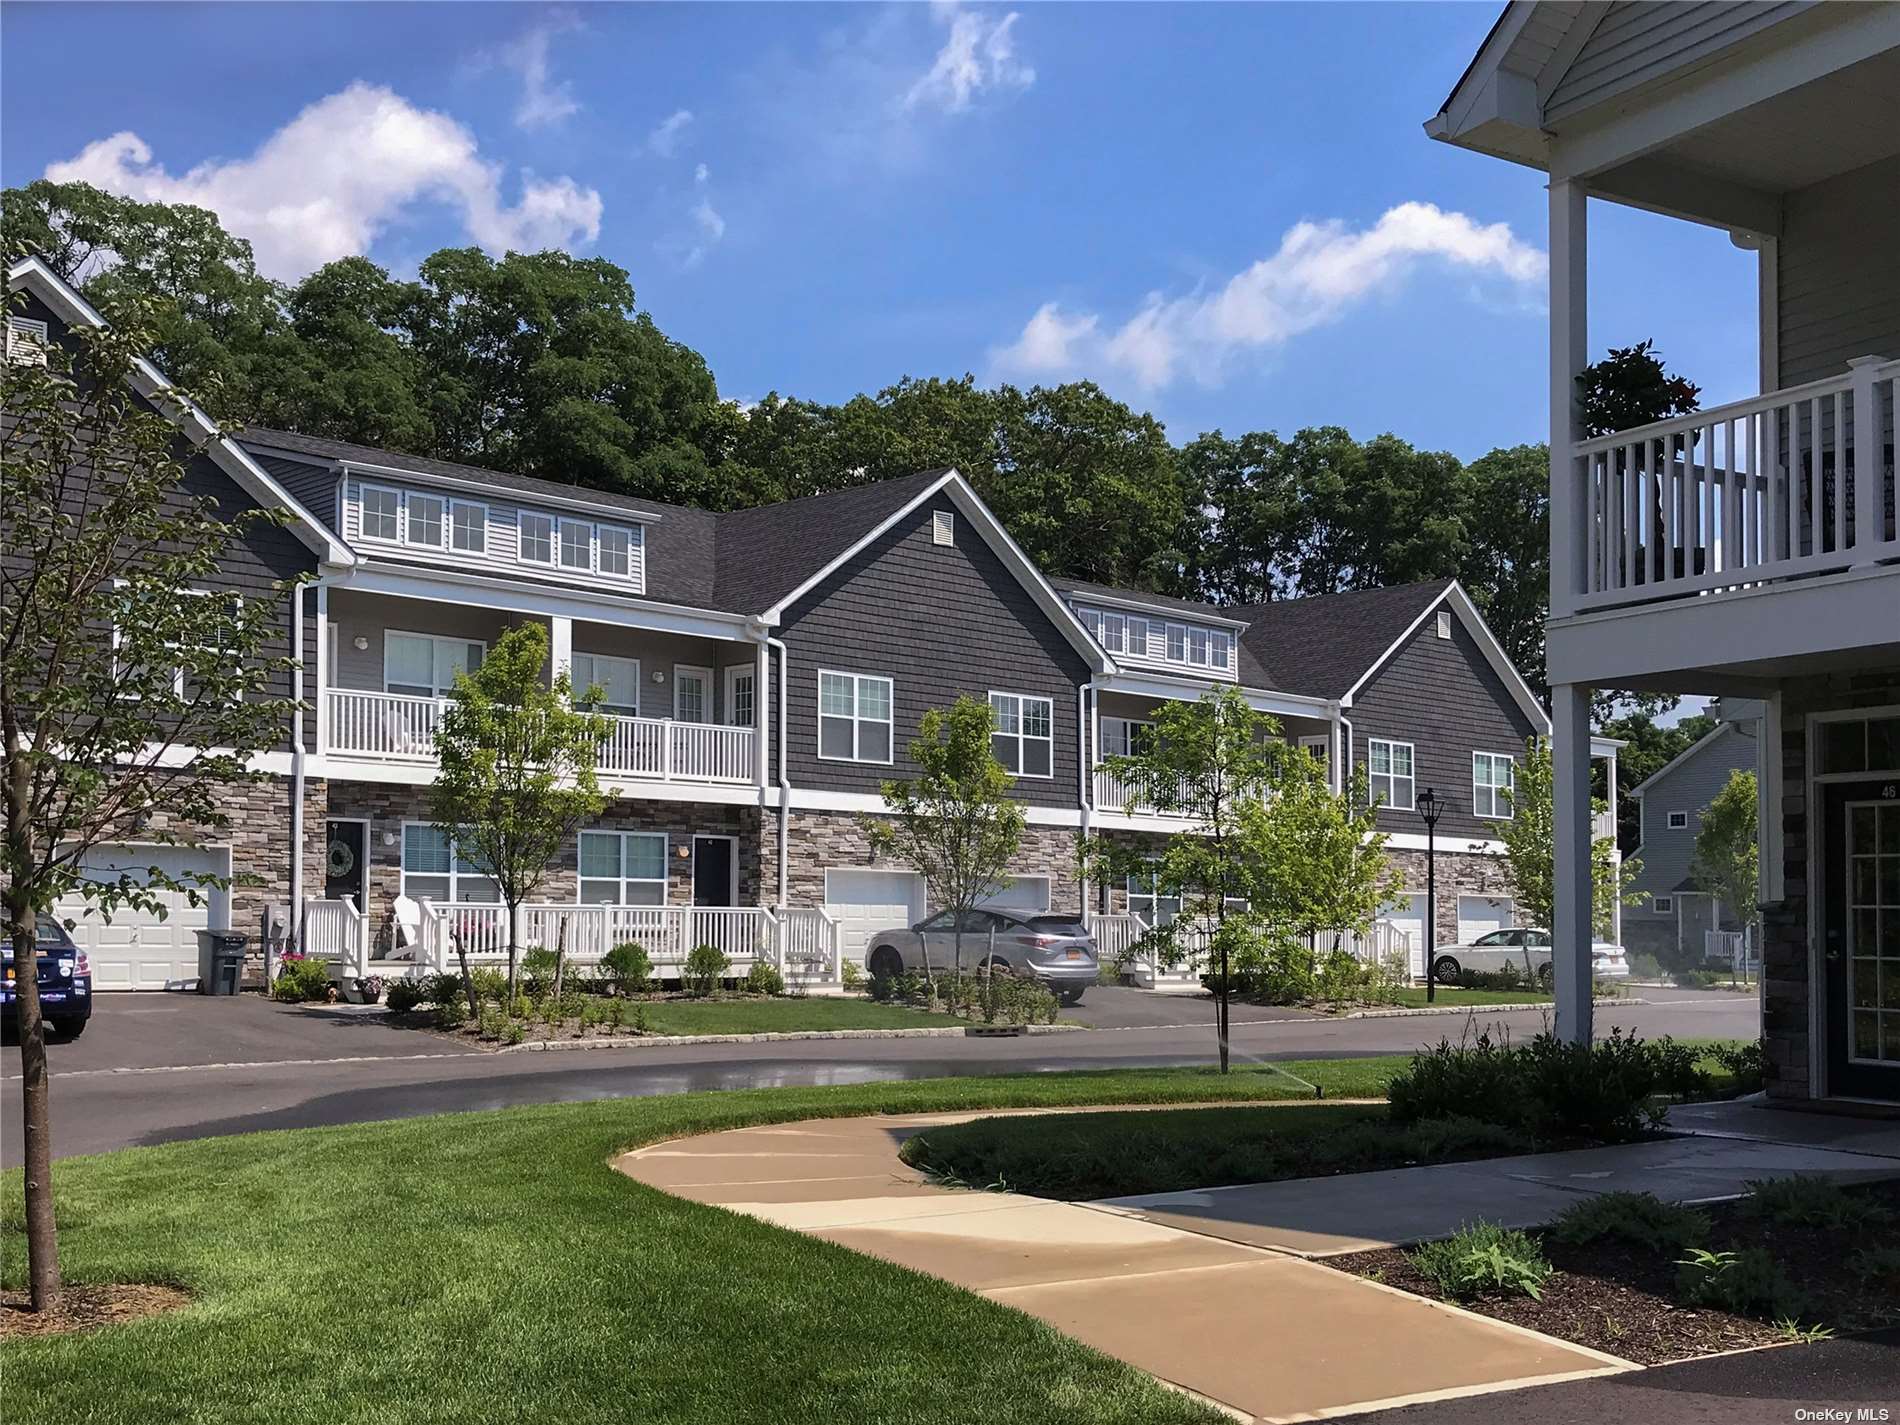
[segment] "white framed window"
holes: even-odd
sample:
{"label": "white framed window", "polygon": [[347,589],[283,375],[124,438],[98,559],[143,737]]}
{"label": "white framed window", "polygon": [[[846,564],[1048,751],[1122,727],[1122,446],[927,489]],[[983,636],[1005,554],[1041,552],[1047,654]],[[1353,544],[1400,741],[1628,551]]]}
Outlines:
{"label": "white framed window", "polygon": [[[236,624],[242,610],[242,598],[238,594],[222,591],[186,588],[178,591],[183,595],[212,601],[204,606],[213,610],[206,618],[193,618],[195,637],[189,641],[167,642],[164,647],[176,651],[219,653],[236,647]],[[170,668],[173,695],[185,697],[187,680],[186,667],[181,663]],[[119,651],[122,645],[121,625],[115,621],[111,631],[115,679],[127,665],[120,662]],[[127,581],[113,580],[115,588],[124,589]]]}
{"label": "white framed window", "polygon": [[1657,913],[1673,913],[1673,897],[1659,895],[1652,898],[1653,909]]}
{"label": "white framed window", "polygon": [[551,516],[523,510],[518,515],[519,541],[519,557],[523,562],[545,565],[555,564],[554,520]]}
{"label": "white framed window", "polygon": [[441,903],[463,902],[493,904],[501,900],[495,880],[480,873],[452,848],[446,831],[429,823],[403,822],[401,832],[401,894],[417,900],[425,898]]}
{"label": "white framed window", "polygon": [[1688,813],[1684,811],[1668,811],[1667,816],[1667,829],[1686,829],[1688,824]]}
{"label": "white framed window", "polygon": [[475,502],[455,500],[450,502],[450,547],[456,551],[479,554],[485,553],[487,510],[485,505]]}
{"label": "white framed window", "polygon": [[1076,612],[1079,620],[1087,632],[1100,644],[1102,638],[1102,616],[1099,610],[1085,607],[1077,607]]}
{"label": "white framed window", "polygon": [[1329,734],[1302,735],[1298,740],[1298,746],[1323,765],[1329,762],[1331,754],[1332,738]]}
{"label": "white framed window", "polygon": [[893,680],[888,677],[820,670],[819,679],[819,757],[825,760],[854,761],[890,764],[893,760]]}
{"label": "white framed window", "polygon": [[1368,740],[1368,772],[1370,793],[1375,802],[1396,810],[1411,810],[1414,806],[1414,747],[1412,743],[1375,739]]}
{"label": "white framed window", "polygon": [[1228,671],[1232,666],[1232,634],[1223,630],[1213,630],[1209,636],[1209,667]]}
{"label": "white framed window", "polygon": [[1101,616],[1101,641],[1105,650],[1115,653],[1124,652],[1126,645],[1126,619],[1124,615],[1105,611]]}
{"label": "white framed window", "polygon": [[359,486],[360,512],[359,533],[362,538],[400,544],[402,536],[402,492],[394,488],[364,484]]}
{"label": "white framed window", "polygon": [[599,573],[622,578],[629,577],[631,573],[632,536],[627,528],[602,524],[597,530]]}
{"label": "white framed window", "polygon": [[754,725],[757,714],[756,689],[756,671],[754,667],[743,665],[731,665],[724,670],[726,722],[730,725],[749,727]]}
{"label": "white framed window", "polygon": [[475,640],[386,630],[384,637],[384,675],[386,692],[426,697],[447,695],[457,674],[479,667],[485,654],[485,643]]}
{"label": "white framed window", "polygon": [[1101,755],[1105,757],[1118,756],[1135,756],[1146,750],[1148,737],[1152,724],[1146,721],[1119,717],[1105,717],[1100,720]]}
{"label": "white framed window", "polygon": [[681,722],[708,723],[713,721],[712,674],[710,668],[674,665],[674,718]]}
{"label": "white framed window", "polygon": [[1187,649],[1188,631],[1185,625],[1169,623],[1166,627],[1165,648],[1165,657],[1171,661],[1185,663],[1187,659]]}
{"label": "white framed window", "polygon": [[1194,628],[1189,631],[1188,644],[1188,662],[1193,666],[1207,666],[1209,659],[1209,631],[1201,628]]}
{"label": "white framed window", "polygon": [[1513,818],[1512,793],[1514,789],[1514,759],[1511,755],[1473,752],[1473,812],[1478,818],[1509,819]]}
{"label": "white framed window", "polygon": [[1125,637],[1126,652],[1130,655],[1144,657],[1149,656],[1150,621],[1143,617],[1128,614],[1126,618]]}
{"label": "white framed window", "polygon": [[1156,871],[1150,870],[1128,875],[1125,885],[1129,912],[1140,915],[1149,926],[1168,924],[1180,914],[1182,903],[1179,895],[1161,895],[1159,891]]}
{"label": "white framed window", "polygon": [[589,705],[593,710],[625,716],[638,716],[638,709],[641,668],[639,660],[591,653],[574,653],[570,665],[570,680],[576,700],[583,700],[588,690],[597,686],[601,693],[600,701]]}
{"label": "white framed window", "polygon": [[660,906],[667,904],[668,882],[668,837],[663,833],[586,830],[578,833],[578,902],[585,904],[606,904]]}
{"label": "white framed window", "polygon": [[992,746],[994,753],[1005,768],[1015,775],[1032,778],[1053,777],[1053,701],[1049,698],[991,691],[989,700],[994,719]]}
{"label": "white framed window", "polygon": [[410,491],[404,498],[406,526],[403,541],[411,545],[440,548],[444,545],[444,500],[438,496]]}
{"label": "white framed window", "polygon": [[593,568],[592,551],[593,526],[588,522],[562,519],[559,523],[559,563],[562,568],[581,571],[589,571]]}

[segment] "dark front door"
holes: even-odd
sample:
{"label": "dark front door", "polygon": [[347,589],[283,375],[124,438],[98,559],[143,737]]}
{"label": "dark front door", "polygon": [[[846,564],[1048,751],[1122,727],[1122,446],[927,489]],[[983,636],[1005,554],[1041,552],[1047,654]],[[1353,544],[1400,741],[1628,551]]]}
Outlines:
{"label": "dark front door", "polygon": [[726,907],[734,904],[733,887],[733,842],[724,838],[695,836],[693,843],[693,904],[702,907]]}
{"label": "dark front door", "polygon": [[1900,778],[1827,785],[1822,799],[1825,831],[1821,860],[1825,886],[1822,905],[1823,966],[1830,1095],[1900,1100]]}
{"label": "dark front door", "polygon": [[367,824],[360,821],[331,820],[327,823],[324,895],[325,899],[353,898],[359,910],[366,909],[364,901],[367,843]]}

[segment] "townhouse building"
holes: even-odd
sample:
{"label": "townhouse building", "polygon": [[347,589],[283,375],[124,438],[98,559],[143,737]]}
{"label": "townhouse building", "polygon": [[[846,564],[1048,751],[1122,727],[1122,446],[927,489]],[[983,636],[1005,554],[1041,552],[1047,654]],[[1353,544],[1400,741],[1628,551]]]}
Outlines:
{"label": "townhouse building", "polygon": [[[163,988],[196,975],[195,930],[209,922],[259,932],[275,907],[278,933],[339,961],[340,973],[398,973],[442,958],[449,926],[487,949],[505,935],[494,890],[430,822],[435,730],[447,692],[510,625],[536,621],[576,685],[598,687],[611,727],[597,758],[608,807],[566,847],[523,932],[543,940],[558,915],[581,953],[634,937],[667,956],[708,940],[734,956],[797,958],[813,982],[833,982],[873,929],[920,919],[928,909],[918,876],[874,856],[861,819],[882,812],[881,781],[915,773],[908,751],[924,713],[965,693],[988,699],[1028,829],[1001,903],[1111,920],[1168,914],[1152,882],[1086,890],[1077,875],[1076,837],[1090,831],[1157,844],[1181,823],[1131,802],[1102,759],[1137,747],[1158,706],[1229,684],[1330,765],[1366,768],[1404,885],[1384,919],[1423,970],[1425,843],[1415,799],[1429,785],[1449,807],[1438,827],[1438,936],[1445,941],[1513,922],[1496,836],[1526,739],[1548,732],[1546,716],[1460,586],[1450,580],[1249,607],[1225,607],[1044,577],[956,470],[933,471],[785,503],[720,514],[275,429],[216,438],[189,462],[193,492],[283,510],[287,523],[250,532],[222,561],[215,587],[281,602],[282,649],[300,657],[282,691],[306,704],[263,763],[270,780],[234,790],[230,829],[175,847],[106,847],[102,870],[174,861],[243,878],[204,906],[78,922],[101,988]],[[11,269],[12,322],[33,341],[70,341],[68,327],[100,318],[44,265],[31,258]]]}

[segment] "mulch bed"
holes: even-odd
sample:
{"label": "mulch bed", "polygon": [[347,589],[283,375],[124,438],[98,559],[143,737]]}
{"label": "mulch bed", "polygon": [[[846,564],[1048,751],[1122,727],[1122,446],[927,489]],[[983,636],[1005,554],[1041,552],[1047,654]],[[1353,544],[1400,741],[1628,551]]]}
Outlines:
{"label": "mulch bed", "polygon": [[[1651,1365],[1788,1341],[1788,1335],[1773,1324],[1704,1307],[1687,1307],[1674,1298],[1678,1251],[1653,1252],[1623,1242],[1601,1241],[1578,1247],[1545,1241],[1543,1251],[1556,1272],[1545,1282],[1541,1301],[1522,1296],[1488,1296],[1457,1303],[1472,1311],[1645,1365]],[[1843,1334],[1900,1321],[1900,1279],[1865,1281],[1851,1269],[1856,1250],[1867,1241],[1837,1230],[1777,1225],[1745,1213],[1737,1202],[1706,1205],[1713,1224],[1707,1247],[1718,1251],[1760,1246],[1768,1249],[1811,1304],[1800,1325],[1824,1324]],[[1402,1250],[1386,1249],[1324,1259],[1326,1264],[1432,1299],[1446,1300],[1435,1283],[1415,1270]],[[1900,1215],[1900,1181],[1850,1189],[1879,1199]]]}
{"label": "mulch bed", "polygon": [[26,1292],[0,1292],[0,1341],[68,1333],[118,1324],[181,1309],[190,1303],[190,1295],[177,1287],[153,1284],[117,1284],[109,1285],[68,1285],[62,1290],[58,1306],[48,1312],[31,1312]]}

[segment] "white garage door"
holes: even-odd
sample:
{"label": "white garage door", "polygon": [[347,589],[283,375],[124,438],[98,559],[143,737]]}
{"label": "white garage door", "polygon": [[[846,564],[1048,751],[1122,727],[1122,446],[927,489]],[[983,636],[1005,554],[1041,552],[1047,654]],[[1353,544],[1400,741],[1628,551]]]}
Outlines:
{"label": "white garage door", "polygon": [[[152,990],[184,987],[196,979],[198,971],[197,929],[228,922],[228,894],[220,890],[201,894],[201,903],[194,907],[183,892],[160,892],[166,915],[121,905],[108,923],[81,896],[60,902],[57,913],[76,921],[71,933],[79,947],[88,953],[95,990]],[[117,845],[97,848],[89,857],[86,872],[90,879],[118,880],[123,871],[142,882],[151,866],[175,876],[189,872],[229,873],[229,851],[145,845]]]}
{"label": "white garage door", "polygon": [[1457,907],[1460,944],[1469,944],[1482,935],[1513,925],[1513,902],[1507,898],[1492,898],[1480,896],[1460,895]]}
{"label": "white garage door", "polygon": [[898,871],[832,870],[826,873],[826,911],[838,922],[842,956],[862,965],[869,935],[879,930],[909,925],[922,918],[922,893],[920,879],[914,873]]}
{"label": "white garage door", "polygon": [[1049,909],[1050,895],[1050,882],[1047,876],[1018,877],[993,895],[982,900],[981,905],[1004,909],[1044,912]]}
{"label": "white garage door", "polygon": [[1423,977],[1424,971],[1425,933],[1427,898],[1424,894],[1400,895],[1382,909],[1379,915],[1399,931],[1408,936],[1410,943],[1410,968],[1413,975]]}

